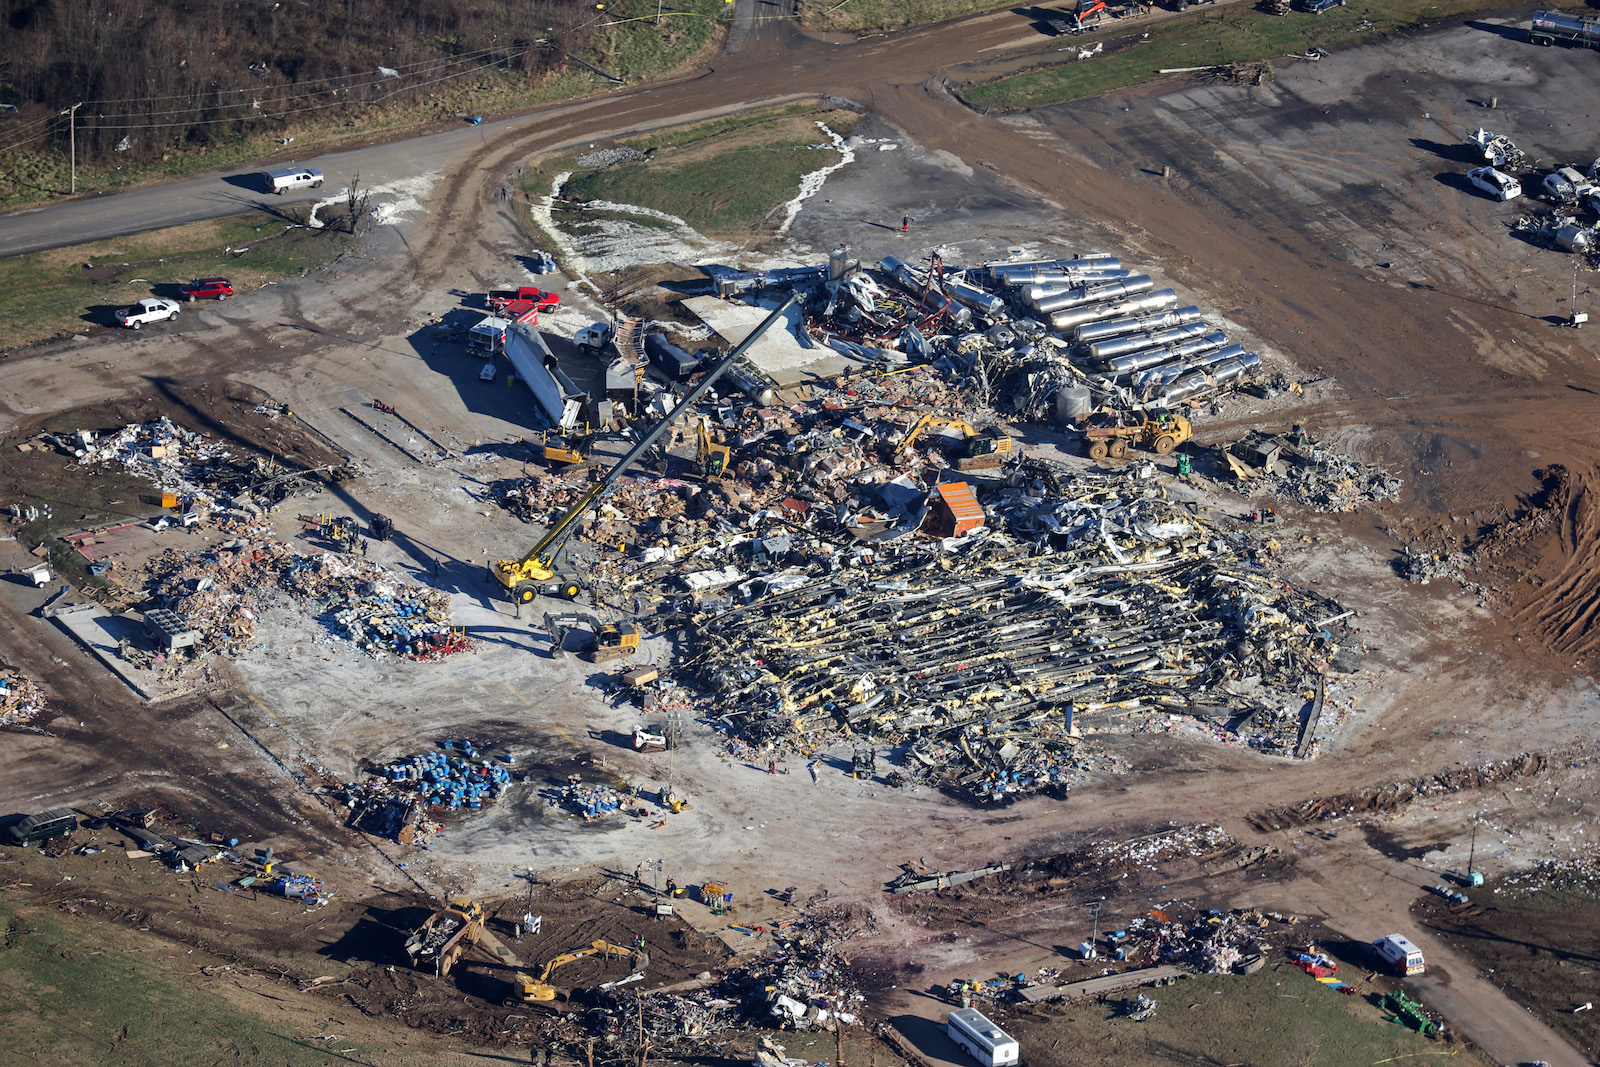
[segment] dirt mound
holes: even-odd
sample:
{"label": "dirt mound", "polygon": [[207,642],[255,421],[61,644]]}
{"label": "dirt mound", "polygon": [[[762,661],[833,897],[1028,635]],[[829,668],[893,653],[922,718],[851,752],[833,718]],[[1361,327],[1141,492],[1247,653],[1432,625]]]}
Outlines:
{"label": "dirt mound", "polygon": [[1559,760],[1559,756],[1526,753],[1503,760],[1490,762],[1445,773],[1421,776],[1375,789],[1311,799],[1289,807],[1263,809],[1248,816],[1248,820],[1258,831],[1267,832],[1353,815],[1392,812],[1416,799],[1474,789],[1511,779],[1536,776]]}
{"label": "dirt mound", "polygon": [[1496,548],[1492,558],[1504,569],[1536,575],[1558,561],[1561,569],[1541,582],[1535,593],[1512,612],[1512,621],[1525,627],[1551,650],[1568,655],[1586,655],[1600,646],[1600,628],[1595,627],[1600,606],[1600,508],[1595,507],[1587,477],[1574,475],[1562,466],[1547,470],[1546,488],[1536,508],[1515,529],[1485,548]]}

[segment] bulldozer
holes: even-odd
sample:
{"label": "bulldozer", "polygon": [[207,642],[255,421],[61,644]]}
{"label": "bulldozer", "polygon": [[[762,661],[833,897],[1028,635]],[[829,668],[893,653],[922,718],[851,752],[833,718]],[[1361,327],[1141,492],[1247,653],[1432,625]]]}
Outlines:
{"label": "bulldozer", "polygon": [[591,637],[580,653],[588,661],[598,663],[633,655],[638,651],[641,636],[638,627],[631,622],[605,624],[589,614],[568,612],[564,613],[545,613],[544,627],[551,637],[553,651],[559,651],[564,644],[568,632],[580,625],[588,627]]}
{"label": "bulldozer", "polygon": [[1193,437],[1192,425],[1185,417],[1161,411],[1153,416],[1141,411],[1136,413],[1133,422],[1120,415],[1091,415],[1082,428],[1090,458],[1098,461],[1108,457],[1120,459],[1126,456],[1131,445],[1138,445],[1164,456]]}
{"label": "bulldozer", "polygon": [[594,956],[628,958],[635,970],[641,970],[648,965],[649,955],[639,948],[614,944],[601,940],[596,940],[589,945],[558,956],[547,962],[537,979],[524,972],[518,972],[513,983],[514,999],[526,1002],[548,1002],[557,1000],[558,990],[548,983],[549,976],[557,969],[578,960]]}
{"label": "bulldozer", "polygon": [[907,433],[896,450],[897,455],[906,453],[929,428],[948,428],[957,430],[963,436],[955,466],[961,471],[999,466],[1013,450],[1013,439],[1005,430],[997,426],[989,427],[981,431],[965,420],[944,416],[930,412],[922,415]]}
{"label": "bulldozer", "polygon": [[596,435],[548,435],[544,440],[542,455],[544,460],[553,468],[559,469],[589,463],[589,453]]}

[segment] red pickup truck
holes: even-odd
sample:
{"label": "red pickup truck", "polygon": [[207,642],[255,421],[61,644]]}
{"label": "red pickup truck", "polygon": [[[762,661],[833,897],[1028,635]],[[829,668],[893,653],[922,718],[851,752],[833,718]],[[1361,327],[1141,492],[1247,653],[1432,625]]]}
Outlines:
{"label": "red pickup truck", "polygon": [[498,316],[514,322],[525,321],[540,313],[550,313],[558,306],[561,298],[559,294],[542,290],[533,286],[522,286],[514,292],[508,290],[491,292],[488,301],[490,310]]}

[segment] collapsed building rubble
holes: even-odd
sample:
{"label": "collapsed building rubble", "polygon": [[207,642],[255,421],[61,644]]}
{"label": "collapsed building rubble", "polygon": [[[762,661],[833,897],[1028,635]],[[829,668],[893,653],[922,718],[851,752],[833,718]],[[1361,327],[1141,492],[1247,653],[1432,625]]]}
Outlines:
{"label": "collapsed building rubble", "polygon": [[[172,548],[145,563],[137,584],[154,603],[186,620],[197,634],[196,652],[235,655],[253,638],[257,617],[268,608],[286,601],[315,616],[330,630],[370,655],[432,660],[470,651],[470,640],[451,624],[450,598],[446,593],[416,585],[395,572],[357,556],[324,552],[305,554],[285,541],[260,536],[236,539],[210,549],[185,553]],[[125,646],[124,657],[136,659],[143,653]]]}
{"label": "collapsed building rubble", "polygon": [[210,516],[247,521],[284,502],[314,474],[325,472],[338,473],[337,466],[312,470],[292,466],[270,457],[239,453],[214,439],[181,427],[164,417],[150,423],[130,425],[102,435],[86,429],[70,435],[43,434],[42,439],[86,466],[117,466],[147,481],[190,511],[199,510]]}
{"label": "collapsed building rubble", "polygon": [[45,711],[45,703],[42,691],[32,679],[15,670],[0,667],[0,726],[20,726],[31,722]]}
{"label": "collapsed building rubble", "polygon": [[1020,478],[986,493],[987,524],[973,534],[905,547],[835,551],[822,566],[774,565],[738,604],[721,603],[694,615],[695,663],[712,692],[712,712],[748,743],[807,752],[858,735],[909,746],[908,766],[936,783],[985,801],[1071,784],[1093,768],[1095,758],[1079,743],[1083,733],[1178,715],[1214,722],[1263,751],[1292,754],[1300,738],[1308,678],[1325,671],[1336,649],[1341,606],[1255,570],[1233,540],[1209,529],[1136,475],[1085,475],[1036,463],[1019,469]]}

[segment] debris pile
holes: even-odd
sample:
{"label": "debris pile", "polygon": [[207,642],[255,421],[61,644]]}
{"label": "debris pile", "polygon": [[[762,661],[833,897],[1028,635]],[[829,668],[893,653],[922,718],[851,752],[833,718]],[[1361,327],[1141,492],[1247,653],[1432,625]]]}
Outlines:
{"label": "debris pile", "polygon": [[1600,888],[1600,846],[1583,846],[1576,849],[1576,855],[1560,859],[1546,859],[1512,871],[1497,879],[1492,887],[1492,893],[1520,896],[1551,890],[1572,889],[1591,893]]}
{"label": "debris pile", "polygon": [[1213,723],[1262,750],[1292,753],[1299,739],[1307,679],[1324,671],[1337,646],[1334,628],[1340,606],[1254,570],[1233,543],[1165,500],[1151,484],[1135,476],[1108,477],[1038,466],[987,498],[987,525],[971,534],[900,549],[848,549],[825,556],[824,565],[774,567],[734,591],[742,606],[719,601],[693,615],[696,662],[718,716],[745,742],[767,751],[783,745],[804,753],[856,736],[911,743],[911,769],[975,799],[994,800],[1069,784],[1102,765],[1078,743],[1084,732],[1190,717]]}
{"label": "debris pile", "polygon": [[[770,930],[770,950],[728,973],[705,989],[679,994],[650,993],[642,995],[645,1034],[652,1042],[671,1044],[735,1029],[831,1029],[836,1022],[854,1025],[864,999],[842,950],[861,933],[856,922],[841,914],[809,914]],[[609,1041],[630,1036],[637,1032],[640,1010],[639,995],[613,987],[599,991],[599,1009],[590,1014],[591,1032]]]}
{"label": "debris pile", "polygon": [[26,676],[15,670],[0,668],[0,726],[17,726],[27,724],[42,714],[45,707],[43,694],[38,685]]}
{"label": "debris pile", "polygon": [[287,466],[269,457],[237,454],[221,442],[183,428],[164,417],[152,423],[130,425],[103,435],[85,429],[71,435],[42,435],[45,441],[86,466],[118,466],[146,480],[161,491],[173,494],[186,509],[204,511],[214,520],[228,518],[246,523],[286,500],[312,471]]}
{"label": "debris pile", "polygon": [[1321,512],[1348,512],[1366,504],[1398,499],[1403,487],[1402,479],[1377,467],[1311,443],[1301,434],[1298,440],[1253,432],[1230,448],[1232,457],[1242,457],[1248,465],[1252,457],[1263,457],[1265,462],[1249,472],[1257,477],[1252,483],[1253,490],[1267,492]]}
{"label": "debris pile", "polygon": [[348,825],[407,845],[439,829],[424,817],[425,808],[479,809],[503,796],[512,787],[512,773],[489,758],[483,758],[470,741],[447,739],[440,743],[440,750],[412,755],[383,765],[364,763],[368,779],[344,784],[335,794],[350,810]]}
{"label": "debris pile", "polygon": [[288,543],[268,538],[249,538],[193,553],[170,549],[148,561],[138,584],[159,606],[177,613],[200,632],[196,650],[234,656],[252,639],[259,612],[286,600],[320,619],[326,627],[374,657],[392,655],[415,660],[434,660],[471,650],[468,638],[451,626],[449,595],[417,585],[388,569],[357,556],[334,553],[303,554]]}

